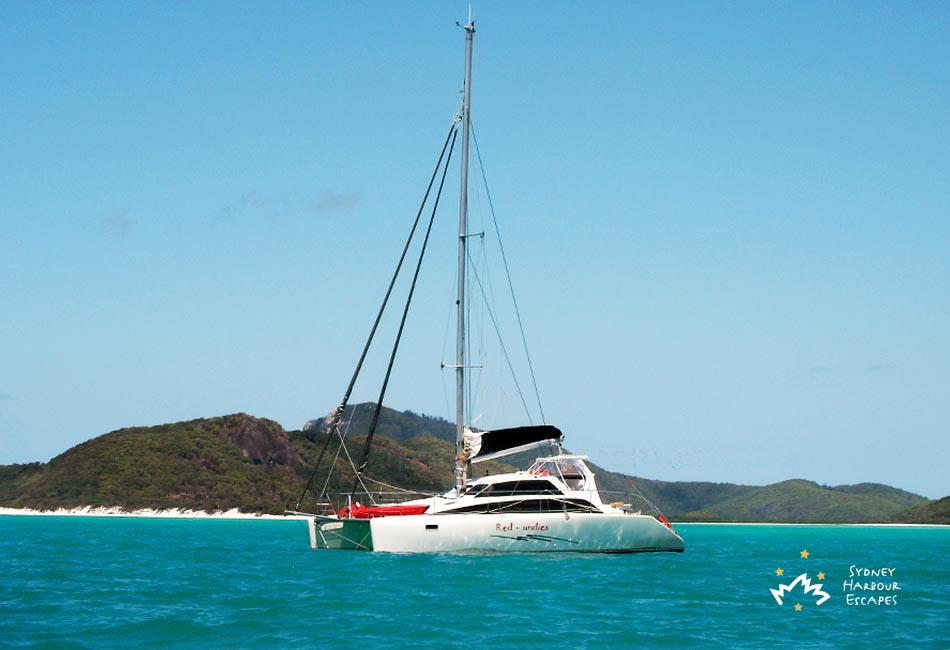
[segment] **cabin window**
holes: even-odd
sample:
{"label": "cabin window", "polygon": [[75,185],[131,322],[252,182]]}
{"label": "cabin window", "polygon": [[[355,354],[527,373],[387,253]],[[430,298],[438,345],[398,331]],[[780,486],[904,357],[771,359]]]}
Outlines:
{"label": "cabin window", "polygon": [[485,514],[504,513],[549,513],[572,512],[601,512],[589,501],[578,499],[526,499],[517,501],[495,502],[488,502],[444,511],[444,514],[469,513],[481,513]]}
{"label": "cabin window", "polygon": [[488,485],[475,496],[480,497],[492,497],[526,495],[549,494],[561,494],[550,481],[546,480],[529,479],[531,480],[511,481]]}

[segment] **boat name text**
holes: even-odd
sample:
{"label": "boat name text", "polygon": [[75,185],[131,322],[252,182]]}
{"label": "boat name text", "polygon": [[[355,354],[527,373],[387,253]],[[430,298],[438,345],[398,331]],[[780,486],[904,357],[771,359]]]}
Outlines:
{"label": "boat name text", "polygon": [[506,532],[511,532],[516,530],[528,532],[540,532],[547,531],[551,528],[547,525],[543,525],[538,522],[531,524],[516,526],[513,522],[506,524],[496,523],[495,531]]}

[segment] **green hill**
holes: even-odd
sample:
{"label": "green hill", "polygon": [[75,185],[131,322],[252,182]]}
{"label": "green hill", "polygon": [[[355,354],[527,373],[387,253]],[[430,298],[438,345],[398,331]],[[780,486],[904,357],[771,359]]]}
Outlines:
{"label": "green hill", "polygon": [[726,483],[696,482],[667,482],[635,477],[633,481],[638,490],[648,499],[659,506],[670,517],[679,520],[720,521],[724,518],[707,510],[713,505],[743,494],[760,489],[756,487]]}
{"label": "green hill", "polygon": [[899,513],[893,519],[894,522],[925,524],[950,524],[950,496],[938,500],[921,503]]}
{"label": "green hill", "polygon": [[[402,412],[384,407],[377,426],[377,434],[402,441],[416,436],[428,436],[444,440],[454,444],[456,437],[456,425],[440,418],[415,413],[409,410]],[[344,421],[348,421],[347,435],[363,435],[368,432],[375,406],[372,402],[346,406],[344,413]],[[308,422],[303,430],[313,430],[326,431],[328,417]]]}
{"label": "green hill", "polygon": [[[244,414],[226,416],[148,427],[126,428],[89,440],[53,458],[50,462],[0,466],[0,506],[43,510],[87,506],[131,509],[191,509],[212,511],[236,508],[249,512],[279,513],[299,500],[328,434],[318,428],[286,433],[278,423]],[[443,439],[447,425],[441,420],[383,408],[379,429],[395,437],[377,433],[365,474],[367,488],[380,496],[389,485],[424,493],[442,492],[454,482],[454,443]],[[347,462],[332,463],[328,456],[320,470],[333,469],[328,478],[322,470],[300,507],[314,508],[314,494],[326,481],[329,492],[350,492],[355,476]],[[360,408],[347,436],[346,455],[357,459],[365,440],[369,408]],[[418,430],[429,432],[435,427],[442,437],[410,434],[406,422],[419,421]],[[495,471],[513,468],[499,463],[486,463],[481,467]]]}
{"label": "green hill", "polygon": [[[0,506],[41,509],[88,506],[165,509],[170,508],[278,513],[298,502],[327,437],[324,420],[313,420],[305,430],[286,432],[276,422],[242,414],[147,427],[126,428],[83,442],[46,463],[0,466]],[[637,491],[676,521],[841,522],[889,522],[950,523],[950,497],[933,502],[902,490],[874,483],[829,487],[803,480],[792,480],[761,487],[711,482],[666,482],[636,477],[631,480],[593,465],[605,501],[637,502]],[[393,486],[426,493],[441,492],[454,482],[454,425],[441,419],[383,408],[365,476],[377,480],[366,483],[368,489],[384,498]],[[314,495],[326,482],[329,492],[350,492],[355,477],[345,457],[359,458],[372,412],[371,404],[352,408],[345,453],[333,464],[333,452],[327,455],[309,492],[300,505],[303,510],[316,508]],[[476,475],[512,470],[512,465],[491,461],[475,466]],[[521,468],[534,459],[529,453],[507,459]]]}
{"label": "green hill", "polygon": [[278,423],[241,414],[151,427],[127,428],[98,437],[74,447],[45,464],[7,467],[0,474],[0,495],[4,506],[43,509],[85,506],[117,506],[130,509],[145,508],[184,508],[214,510],[241,507],[248,510],[273,511],[275,503],[286,502],[299,488],[299,472],[304,462]]}
{"label": "green hill", "polygon": [[706,505],[699,513],[685,513],[690,518],[706,518],[710,514],[720,521],[777,521],[795,523],[853,523],[886,522],[911,505],[926,500],[921,497],[885,486],[869,490],[863,489],[853,490],[854,486],[844,486],[837,488],[824,487],[810,481],[795,479],[753,489],[714,504]]}

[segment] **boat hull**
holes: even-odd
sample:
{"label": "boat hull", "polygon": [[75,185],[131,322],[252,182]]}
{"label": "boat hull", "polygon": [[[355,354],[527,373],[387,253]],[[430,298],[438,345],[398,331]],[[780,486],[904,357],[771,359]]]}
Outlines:
{"label": "boat hull", "polygon": [[373,550],[371,531],[370,525],[371,519],[313,519],[312,523],[311,546],[315,548],[350,550]]}
{"label": "boat hull", "polygon": [[400,553],[490,552],[595,552],[599,553],[680,552],[684,550],[683,540],[674,531],[651,516],[631,514],[577,513],[539,513],[529,514],[441,514],[369,519],[372,550]]}

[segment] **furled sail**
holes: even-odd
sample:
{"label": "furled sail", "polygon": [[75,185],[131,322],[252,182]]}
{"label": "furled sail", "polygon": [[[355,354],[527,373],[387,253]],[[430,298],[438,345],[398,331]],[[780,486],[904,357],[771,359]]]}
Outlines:
{"label": "furled sail", "polygon": [[463,445],[464,459],[474,463],[513,454],[533,448],[544,442],[560,442],[564,435],[558,428],[551,425],[538,425],[501,429],[490,431],[473,431],[467,427],[464,432]]}

